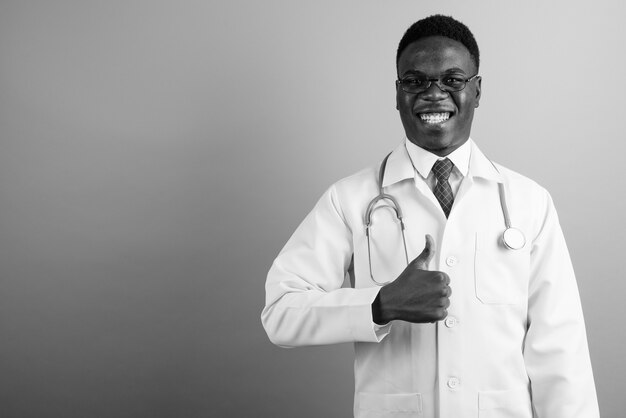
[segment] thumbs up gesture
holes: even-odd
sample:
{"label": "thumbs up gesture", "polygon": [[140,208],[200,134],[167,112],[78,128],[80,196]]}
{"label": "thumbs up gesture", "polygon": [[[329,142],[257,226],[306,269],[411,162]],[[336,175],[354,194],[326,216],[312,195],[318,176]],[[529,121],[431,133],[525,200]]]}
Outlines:
{"label": "thumbs up gesture", "polygon": [[372,310],[374,322],[381,325],[394,320],[401,320],[414,323],[427,323],[442,320],[447,316],[447,309],[450,304],[449,298],[451,294],[450,279],[446,273],[438,271],[429,271],[428,266],[435,253],[434,239],[429,235],[425,236],[426,241],[424,249],[419,256],[409,263],[396,280],[382,287],[376,299],[372,305]]}

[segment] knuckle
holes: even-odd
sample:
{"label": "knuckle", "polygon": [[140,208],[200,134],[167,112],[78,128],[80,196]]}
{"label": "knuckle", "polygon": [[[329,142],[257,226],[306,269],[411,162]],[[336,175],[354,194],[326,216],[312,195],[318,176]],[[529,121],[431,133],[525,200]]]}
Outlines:
{"label": "knuckle", "polygon": [[434,280],[438,281],[447,285],[450,283],[450,279],[448,275],[444,272],[439,271],[435,271],[432,276]]}
{"label": "knuckle", "polygon": [[436,283],[441,284],[445,284],[445,273],[437,271],[436,272],[432,272],[432,280]]}
{"label": "knuckle", "polygon": [[436,310],[436,315],[439,320],[440,320],[444,319],[447,315],[447,311],[446,308],[440,308]]}

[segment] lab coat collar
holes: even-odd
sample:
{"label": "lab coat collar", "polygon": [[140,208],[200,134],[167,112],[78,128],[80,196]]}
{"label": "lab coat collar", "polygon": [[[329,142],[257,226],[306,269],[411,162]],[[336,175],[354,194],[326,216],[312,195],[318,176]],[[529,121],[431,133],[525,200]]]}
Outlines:
{"label": "lab coat collar", "polygon": [[404,141],[391,152],[387,161],[382,186],[385,187],[407,179],[414,179],[414,169],[407,150]]}
{"label": "lab coat collar", "polygon": [[482,153],[478,147],[470,137],[472,150],[471,148],[469,171],[468,175],[474,178],[479,177],[484,179],[501,183],[504,181],[502,176],[492,161]]}
{"label": "lab coat collar", "polygon": [[[413,179],[415,175],[415,170],[413,166],[404,141],[389,155],[382,186],[385,187],[407,179]],[[478,177],[500,183],[504,182],[502,176],[491,161],[483,154],[471,138],[470,139],[471,150],[468,176],[473,178]]]}

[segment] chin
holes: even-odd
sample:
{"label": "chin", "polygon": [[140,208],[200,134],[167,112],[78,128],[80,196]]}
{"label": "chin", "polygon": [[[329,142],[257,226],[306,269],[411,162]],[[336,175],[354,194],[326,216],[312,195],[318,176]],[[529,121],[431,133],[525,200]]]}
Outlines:
{"label": "chin", "polygon": [[430,152],[439,156],[444,156],[450,153],[456,149],[465,142],[463,141],[459,142],[452,139],[444,138],[429,138],[425,140],[424,139],[417,141],[410,139],[413,143],[422,148]]}
{"label": "chin", "polygon": [[426,138],[421,138],[416,141],[411,141],[421,147],[430,150],[438,150],[445,149],[451,146],[453,142],[444,138],[435,138],[430,137]]}

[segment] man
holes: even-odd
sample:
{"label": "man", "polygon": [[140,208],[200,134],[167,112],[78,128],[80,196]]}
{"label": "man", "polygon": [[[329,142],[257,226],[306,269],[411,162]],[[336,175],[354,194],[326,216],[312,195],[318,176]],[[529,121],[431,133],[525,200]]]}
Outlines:
{"label": "man", "polygon": [[[470,138],[472,120],[481,96],[478,45],[467,27],[453,18],[437,15],[418,21],[407,30],[399,45],[397,55],[397,105],[407,138],[381,165],[376,165],[338,182],[328,190],[292,236],[271,267],[266,284],[266,305],[261,317],[271,341],[282,346],[295,346],[355,342],[355,390],[354,411],[355,417],[438,417],[593,418],[599,415],[578,290],[563,236],[550,195],[534,182],[489,160]],[[341,287],[347,271],[351,274],[352,288]]]}

